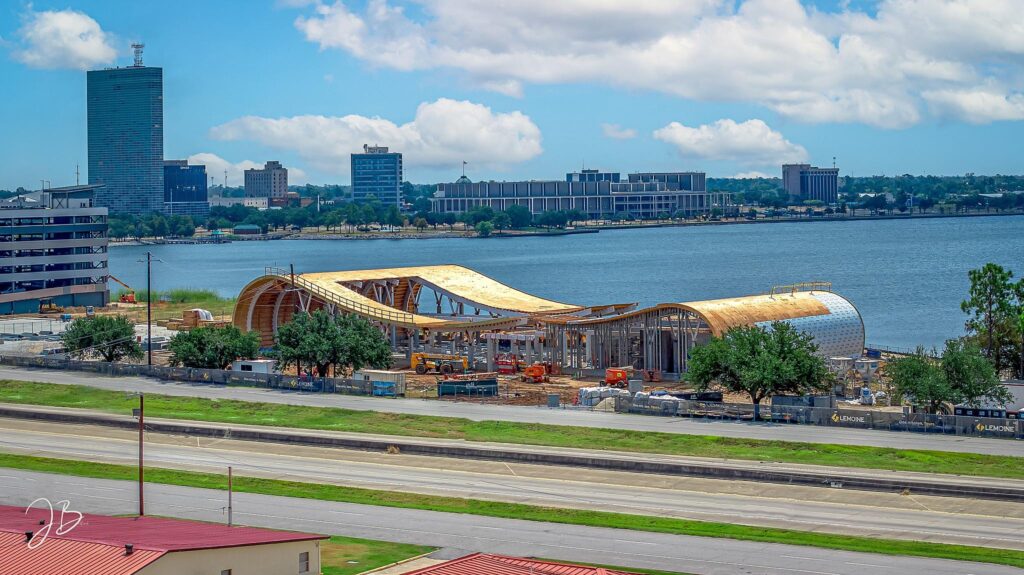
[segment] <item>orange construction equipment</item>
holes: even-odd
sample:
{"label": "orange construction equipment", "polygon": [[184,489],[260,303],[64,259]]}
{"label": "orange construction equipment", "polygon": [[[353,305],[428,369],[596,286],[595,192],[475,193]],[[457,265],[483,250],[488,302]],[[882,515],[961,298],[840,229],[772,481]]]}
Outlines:
{"label": "orange construction equipment", "polygon": [[122,303],[129,303],[133,304],[136,303],[135,293],[133,289],[127,284],[112,275],[108,275],[109,279],[125,287],[129,291],[120,295],[119,301]]}
{"label": "orange construction equipment", "polygon": [[608,368],[606,371],[604,383],[609,386],[616,387],[627,387],[629,378],[632,372],[632,368]]}
{"label": "orange construction equipment", "polygon": [[538,383],[543,383],[548,381],[549,369],[544,363],[536,363],[525,368],[524,369],[521,378],[523,382]]}

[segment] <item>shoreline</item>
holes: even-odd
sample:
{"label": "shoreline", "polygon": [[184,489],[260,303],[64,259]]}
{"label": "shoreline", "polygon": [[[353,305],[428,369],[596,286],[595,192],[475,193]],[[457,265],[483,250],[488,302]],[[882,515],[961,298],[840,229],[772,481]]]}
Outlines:
{"label": "shoreline", "polygon": [[301,232],[225,242],[181,241],[111,241],[108,246],[176,245],[217,244],[238,241],[299,240],[329,240],[338,241],[383,240],[464,239],[491,239],[529,237],[552,237],[585,234],[594,234],[606,231],[631,230],[652,228],[793,223],[830,222],[852,222],[886,220],[944,219],[990,217],[1024,216],[1024,212],[1005,212],[950,214],[933,213],[908,215],[895,214],[889,215],[832,215],[828,216],[768,218],[749,220],[743,218],[715,221],[658,222],[614,225],[591,226],[555,231],[532,231],[522,232],[510,231],[494,233],[487,238],[482,238],[472,231],[454,231],[430,233],[406,232],[371,232],[321,233]]}

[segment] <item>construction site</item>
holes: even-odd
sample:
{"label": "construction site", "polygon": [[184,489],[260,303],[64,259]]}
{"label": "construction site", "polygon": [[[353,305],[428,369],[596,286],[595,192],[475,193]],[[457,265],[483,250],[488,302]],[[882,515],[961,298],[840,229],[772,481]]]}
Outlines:
{"label": "construction site", "polygon": [[380,328],[392,344],[395,370],[406,370],[407,394],[433,393],[439,381],[465,382],[471,395],[513,403],[536,404],[541,396],[558,393],[564,401],[578,397],[578,388],[598,384],[625,388],[631,380],[669,389],[682,380],[690,350],[735,327],[786,321],[813,337],[821,355],[831,361],[854,361],[864,353],[864,326],[854,304],[832,291],[830,283],[818,282],[773,287],[764,294],[705,301],[666,303],[642,308],[636,303],[569,304],[530,295],[463,266],[442,265],[298,274],[288,270],[269,268],[240,291],[232,319],[239,329],[259,332],[263,347],[272,347],[276,330],[296,313],[320,311],[359,315]]}

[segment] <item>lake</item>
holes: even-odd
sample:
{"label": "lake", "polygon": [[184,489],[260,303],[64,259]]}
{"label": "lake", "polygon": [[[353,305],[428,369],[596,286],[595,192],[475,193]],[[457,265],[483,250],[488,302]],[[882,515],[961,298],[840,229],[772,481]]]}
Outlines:
{"label": "lake", "polygon": [[833,282],[833,290],[853,301],[863,316],[869,343],[897,347],[940,346],[945,339],[962,335],[965,316],[958,307],[969,287],[967,271],[993,261],[1024,275],[1024,216],[957,218],[651,228],[551,237],[331,241],[325,240],[288,240],[207,245],[124,246],[110,249],[110,273],[136,288],[145,289],[144,253],[149,250],[162,261],[153,264],[153,287],[158,290],[185,287],[213,289],[225,296],[235,296],[246,283],[263,273],[265,265],[286,268],[293,263],[297,272],[440,264],[461,264],[537,296],[583,305],[631,302],[647,305],[764,293],[774,285],[816,280]]}

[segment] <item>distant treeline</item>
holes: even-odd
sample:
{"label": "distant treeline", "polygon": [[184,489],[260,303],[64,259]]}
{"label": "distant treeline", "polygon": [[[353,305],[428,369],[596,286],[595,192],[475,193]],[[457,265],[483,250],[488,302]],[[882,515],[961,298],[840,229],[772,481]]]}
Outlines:
{"label": "distant treeline", "polygon": [[[855,201],[863,194],[891,194],[895,197],[929,198],[938,202],[960,196],[970,196],[980,194],[991,194],[1024,190],[1024,176],[1005,175],[981,176],[970,174],[962,176],[917,176],[906,174],[898,176],[879,176],[859,177],[845,176],[840,178],[840,196],[850,202]],[[752,178],[746,179],[724,178],[707,178],[708,190],[741,194],[750,202],[758,202],[763,196],[775,197],[782,186],[781,178]]]}

